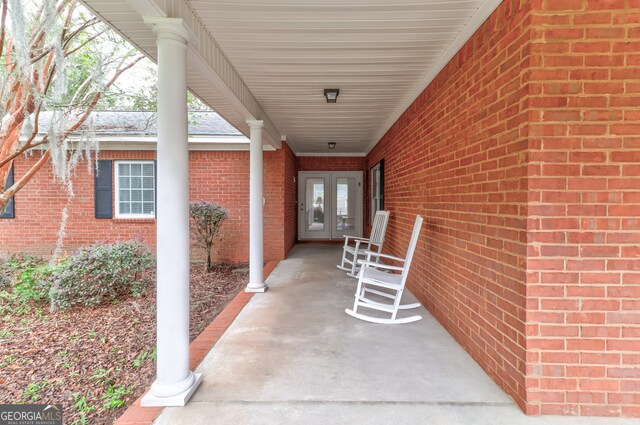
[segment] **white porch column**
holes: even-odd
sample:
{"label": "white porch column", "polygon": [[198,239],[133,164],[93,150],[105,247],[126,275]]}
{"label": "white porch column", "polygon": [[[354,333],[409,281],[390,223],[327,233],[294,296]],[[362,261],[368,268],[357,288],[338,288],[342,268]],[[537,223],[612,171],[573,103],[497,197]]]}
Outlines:
{"label": "white porch column", "polygon": [[259,120],[247,120],[250,127],[250,236],[250,262],[249,283],[245,290],[247,292],[265,292],[267,287],[263,279],[263,180],[263,150],[262,141],[263,121]]}
{"label": "white porch column", "polygon": [[187,42],[190,38],[190,33],[179,18],[153,18],[146,21],[154,25],[154,31],[157,36],[158,58],[158,93],[157,106],[158,112],[157,173],[157,376],[149,392],[142,400],[142,406],[184,406],[199,384],[201,378],[189,370],[189,181],[186,64]]}

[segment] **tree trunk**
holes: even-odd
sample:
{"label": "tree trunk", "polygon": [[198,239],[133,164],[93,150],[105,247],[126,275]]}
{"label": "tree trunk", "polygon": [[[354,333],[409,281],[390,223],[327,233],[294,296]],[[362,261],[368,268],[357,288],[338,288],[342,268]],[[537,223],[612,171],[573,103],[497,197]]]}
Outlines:
{"label": "tree trunk", "polygon": [[211,245],[207,247],[207,272],[211,272],[212,270],[211,251],[212,247]]}

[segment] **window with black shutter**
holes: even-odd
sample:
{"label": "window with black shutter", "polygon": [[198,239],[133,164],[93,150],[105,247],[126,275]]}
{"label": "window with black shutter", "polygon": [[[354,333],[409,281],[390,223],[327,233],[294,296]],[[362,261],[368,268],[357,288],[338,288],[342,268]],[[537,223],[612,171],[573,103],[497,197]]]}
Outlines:
{"label": "window with black shutter", "polygon": [[[15,197],[12,197],[4,208],[4,209],[0,211],[0,218],[12,219],[15,218]],[[12,186],[14,183],[14,169],[13,164],[9,171],[6,181],[5,186],[5,190]]]}
{"label": "window with black shutter", "polygon": [[94,194],[95,218],[113,218],[112,195],[112,160],[98,160],[96,163],[94,177]]}

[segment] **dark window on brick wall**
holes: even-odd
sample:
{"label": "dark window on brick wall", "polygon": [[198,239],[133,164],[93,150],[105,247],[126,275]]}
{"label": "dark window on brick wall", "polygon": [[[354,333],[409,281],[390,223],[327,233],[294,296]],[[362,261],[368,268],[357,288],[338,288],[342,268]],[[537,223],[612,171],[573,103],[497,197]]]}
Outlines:
{"label": "dark window on brick wall", "polygon": [[369,219],[371,224],[376,212],[384,209],[384,159],[381,159],[378,163],[371,168],[369,172],[369,182],[370,200],[371,202]]}
{"label": "dark window on brick wall", "polygon": [[[11,219],[15,218],[15,197],[12,197],[9,202],[1,212],[0,210],[0,218],[6,218]],[[13,164],[9,171],[5,185],[6,190],[14,184],[14,169]]]}

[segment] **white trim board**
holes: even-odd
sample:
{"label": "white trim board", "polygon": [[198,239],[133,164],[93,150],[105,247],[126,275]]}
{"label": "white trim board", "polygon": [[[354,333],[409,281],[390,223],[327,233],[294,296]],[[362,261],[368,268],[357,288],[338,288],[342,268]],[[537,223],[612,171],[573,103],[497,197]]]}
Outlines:
{"label": "white trim board", "polygon": [[323,157],[327,156],[334,157],[366,157],[367,153],[360,152],[332,153],[326,152],[328,153],[294,153],[296,157]]}

